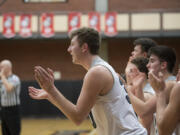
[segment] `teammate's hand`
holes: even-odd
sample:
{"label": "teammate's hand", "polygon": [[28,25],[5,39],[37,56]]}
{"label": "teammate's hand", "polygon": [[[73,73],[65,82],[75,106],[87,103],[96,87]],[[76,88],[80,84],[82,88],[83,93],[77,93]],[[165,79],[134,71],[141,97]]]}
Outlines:
{"label": "teammate's hand", "polygon": [[153,71],[150,71],[148,74],[149,79],[149,83],[150,83],[152,87],[156,92],[157,93],[161,92],[165,90],[165,81],[163,79],[163,75],[160,71],[158,75],[155,75]]}
{"label": "teammate's hand", "polygon": [[146,79],[147,78],[145,73],[139,72],[138,71],[135,77],[134,77],[132,81],[132,85],[136,87],[143,87],[143,85]]}

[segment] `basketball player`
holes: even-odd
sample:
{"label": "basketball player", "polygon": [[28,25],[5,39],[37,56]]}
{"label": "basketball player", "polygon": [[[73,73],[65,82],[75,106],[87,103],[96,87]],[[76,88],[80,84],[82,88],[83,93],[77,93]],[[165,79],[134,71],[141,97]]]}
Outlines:
{"label": "basketball player", "polygon": [[72,32],[70,36],[71,40],[71,43],[67,51],[72,55],[72,61],[74,64],[78,64],[82,66],[87,70],[80,95],[78,99],[77,104],[73,104],[62,95],[60,91],[56,88],[54,84],[53,71],[50,69],[45,69],[37,65],[34,70],[36,79],[42,89],[37,89],[33,87],[29,87],[29,95],[34,99],[47,99],[58,108],[71,120],[78,125],[86,118],[91,110],[96,122],[97,126],[97,134],[100,135],[146,135],[147,133],[146,129],[139,123],[131,105],[129,102],[127,94],[124,88],[120,85],[119,78],[117,74],[112,67],[98,56],[98,52],[100,44],[100,38],[99,34],[96,30],[89,28],[81,28]]}

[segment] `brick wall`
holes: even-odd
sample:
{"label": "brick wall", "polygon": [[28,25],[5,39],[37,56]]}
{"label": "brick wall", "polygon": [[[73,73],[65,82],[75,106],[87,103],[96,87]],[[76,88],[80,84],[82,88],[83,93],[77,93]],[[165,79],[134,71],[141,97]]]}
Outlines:
{"label": "brick wall", "polygon": [[[95,8],[95,0],[67,0],[67,2],[63,3],[43,3],[45,4],[37,3],[24,3],[23,0],[6,0],[2,6],[1,4],[0,11],[1,12],[30,12],[34,13],[37,12],[59,12],[66,13],[70,11],[77,11],[84,12],[93,11]],[[178,0],[131,0],[109,0],[108,5],[109,3],[109,8],[108,6],[109,11],[125,12],[148,11],[180,11],[180,1]]]}
{"label": "brick wall", "polygon": [[88,11],[93,11],[94,9],[94,0],[67,0],[67,2],[63,3],[43,3],[45,4],[37,3],[24,3],[23,0],[6,0],[2,6],[1,4],[0,12],[33,12],[31,13],[40,12],[62,12],[77,11],[85,12]]}
{"label": "brick wall", "polygon": [[16,74],[19,75],[22,80],[32,80],[34,79],[33,74],[33,70],[34,66],[39,65],[46,67],[52,68],[55,71],[60,71],[62,75],[62,79],[67,80],[77,80],[81,79],[84,75],[85,71],[81,66],[72,64],[72,60],[71,57],[67,51],[67,49],[69,42],[66,40],[4,40],[2,41],[1,42],[1,46],[0,53],[1,57],[0,60],[5,59],[9,59],[12,61],[13,65],[13,69]]}
{"label": "brick wall", "polygon": [[110,0],[109,3],[109,10],[112,11],[127,12],[142,11],[140,12],[149,11],[180,11],[180,1],[178,0]]}
{"label": "brick wall", "polygon": [[[22,80],[34,80],[33,74],[33,70],[34,66],[39,65],[52,68],[55,71],[61,71],[62,76],[62,80],[82,80],[86,72],[81,66],[72,64],[72,59],[67,50],[69,42],[69,40],[39,40],[35,39],[37,40],[1,40],[0,59],[0,60],[5,59],[9,59],[12,61],[13,65],[13,69],[16,74],[19,75]],[[122,73],[123,73],[130,54],[133,49],[133,44],[132,46],[133,40],[136,38],[122,38],[118,39],[110,39],[106,40],[108,44],[108,49],[109,63],[114,67],[117,72]],[[175,48],[177,54],[178,60],[177,58],[176,73],[179,62],[180,58],[180,39],[178,38],[153,38],[160,44],[167,45],[171,47]]]}
{"label": "brick wall", "polygon": [[[113,39],[108,41],[109,45],[109,62],[115,69],[118,73],[124,73],[124,70],[125,68],[130,54],[133,49],[133,44],[132,44],[135,39],[135,38],[124,38],[120,39]],[[163,37],[165,38],[151,38],[154,39],[158,44],[162,45],[166,45],[175,49],[177,57],[177,60],[175,70],[175,75],[177,72],[178,66],[180,63],[180,38],[173,38],[171,37],[167,38]]]}

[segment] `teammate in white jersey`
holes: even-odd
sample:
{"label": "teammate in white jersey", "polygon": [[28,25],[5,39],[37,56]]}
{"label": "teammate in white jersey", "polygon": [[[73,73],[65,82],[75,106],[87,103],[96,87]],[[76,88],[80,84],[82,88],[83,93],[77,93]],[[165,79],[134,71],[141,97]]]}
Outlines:
{"label": "teammate in white jersey", "polygon": [[118,76],[111,66],[104,61],[98,56],[98,52],[100,44],[100,38],[99,33],[95,30],[91,28],[81,28],[72,32],[70,36],[71,39],[71,43],[67,51],[72,55],[72,59],[73,63],[78,64],[82,66],[87,70],[80,95],[76,104],[73,104],[63,96],[59,90],[55,87],[54,82],[53,71],[50,69],[45,69],[39,66],[36,66],[34,71],[35,73],[35,77],[42,89],[40,90],[33,87],[29,87],[29,94],[32,98],[37,99],[47,99],[56,106],[71,120],[78,125],[87,117],[91,109],[95,118],[95,121],[97,125],[97,129],[98,135],[146,135],[147,131],[141,125],[138,121],[132,107],[129,103],[127,94],[124,89],[120,84]]}
{"label": "teammate in white jersey", "polygon": [[[128,65],[129,71],[127,75],[127,76],[129,79],[128,80],[130,84],[131,85],[127,85],[127,87],[131,86],[132,84],[135,88],[136,87],[133,91],[134,96],[135,96],[145,102],[147,101],[147,98],[145,98],[145,94],[143,90],[146,85],[147,87],[148,77],[148,71],[147,67],[146,67],[148,63],[148,59],[143,57],[139,57],[132,59],[129,63],[129,67]],[[149,134],[149,135],[152,133],[150,133],[153,121],[153,115],[154,114],[146,115],[146,117],[141,115],[140,110],[139,108],[134,107],[134,109],[138,116],[139,120],[141,123],[147,130]],[[131,94],[130,93],[130,98],[132,98]],[[154,96],[152,95],[148,96],[150,97]],[[132,105],[134,105],[134,101],[133,103],[132,101]],[[138,82],[140,81],[141,83]],[[133,99],[131,100],[133,101]]]}
{"label": "teammate in white jersey", "polygon": [[[131,74],[137,74],[132,72],[134,71],[131,69],[138,68],[130,61],[136,58],[143,57],[143,58],[147,58],[148,56],[148,52],[150,48],[157,46],[157,43],[153,40],[149,38],[138,38],[133,42],[134,48],[132,52],[128,62],[125,70],[125,74],[127,82],[127,85],[131,85],[132,81],[135,77],[135,76]],[[138,94],[136,94],[137,97],[142,100],[145,101],[149,100],[155,93],[154,91],[148,82],[146,78],[143,80],[147,83],[146,84],[144,82],[143,86],[141,90],[137,90]],[[141,117],[140,120],[143,125],[148,131],[150,134],[150,130],[154,127],[152,126],[153,122],[153,114],[148,115],[144,116],[143,115],[143,120]],[[147,69],[146,67],[142,67],[147,65],[142,64],[140,64],[141,68]],[[154,131],[151,131],[151,135],[155,135],[152,132]],[[139,115],[137,110],[135,110],[137,114],[138,115]],[[144,84],[146,85],[144,87]]]}
{"label": "teammate in white jersey", "polygon": [[[171,91],[174,85],[172,85],[173,83],[169,81],[171,80],[175,80],[175,78],[172,74],[175,64],[176,60],[176,56],[174,51],[173,49],[166,46],[158,46],[150,49],[149,54],[150,55],[149,62],[147,66],[149,70],[149,71],[153,71],[153,72],[156,76],[160,71],[163,75],[163,78],[160,78],[167,82],[166,85],[167,85],[167,89],[166,94],[168,98],[171,93]],[[154,96],[146,102],[144,102],[135,97],[131,92],[130,90],[129,93],[129,94],[134,107],[139,111],[138,114],[141,113],[142,116],[145,115],[152,113],[156,111],[156,104],[157,96]],[[154,87],[154,88],[158,89],[155,87]],[[153,83],[152,85],[154,85]],[[167,101],[168,103],[168,100]]]}

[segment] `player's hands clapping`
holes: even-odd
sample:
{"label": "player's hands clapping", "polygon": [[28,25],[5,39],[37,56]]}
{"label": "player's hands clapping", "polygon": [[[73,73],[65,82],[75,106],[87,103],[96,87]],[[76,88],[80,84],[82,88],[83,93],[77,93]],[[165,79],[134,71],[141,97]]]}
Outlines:
{"label": "player's hands clapping", "polygon": [[157,93],[161,92],[165,90],[165,82],[163,78],[163,75],[160,71],[157,75],[152,71],[154,70],[150,71],[148,74],[149,82],[150,83],[152,87],[156,92]]}
{"label": "player's hands clapping", "polygon": [[54,80],[53,71],[49,68],[45,69],[40,66],[36,66],[34,69],[34,74],[35,78],[42,89],[43,89],[49,93],[53,88],[54,86]]}
{"label": "player's hands clapping", "polygon": [[33,87],[29,87],[28,90],[29,90],[29,94],[31,98],[39,100],[42,99],[48,99],[48,94],[45,90],[41,89],[38,89]]}

